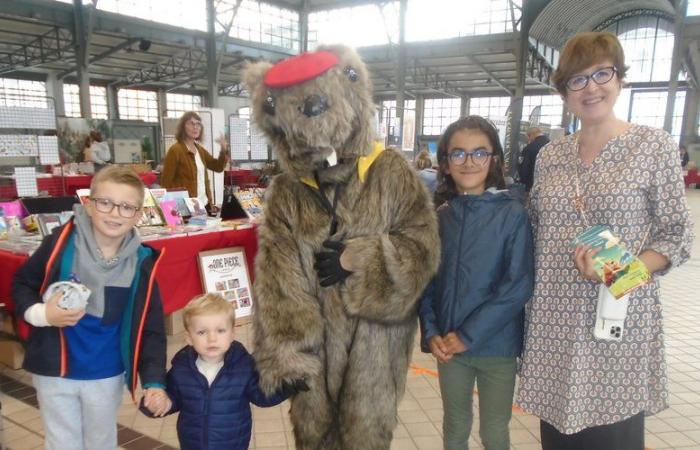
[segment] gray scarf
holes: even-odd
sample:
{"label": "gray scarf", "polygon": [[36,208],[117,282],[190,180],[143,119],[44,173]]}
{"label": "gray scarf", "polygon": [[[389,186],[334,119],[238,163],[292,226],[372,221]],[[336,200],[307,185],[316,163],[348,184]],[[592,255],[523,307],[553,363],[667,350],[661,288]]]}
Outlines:
{"label": "gray scarf", "polygon": [[108,260],[104,259],[95,240],[91,220],[82,205],[75,205],[74,210],[75,236],[75,252],[72,269],[79,278],[92,292],[88,300],[87,313],[101,318],[105,310],[105,301],[104,290],[106,286],[121,287],[130,287],[134,277],[138,258],[137,251],[142,241],[134,230],[129,231],[126,235],[117,254]]}

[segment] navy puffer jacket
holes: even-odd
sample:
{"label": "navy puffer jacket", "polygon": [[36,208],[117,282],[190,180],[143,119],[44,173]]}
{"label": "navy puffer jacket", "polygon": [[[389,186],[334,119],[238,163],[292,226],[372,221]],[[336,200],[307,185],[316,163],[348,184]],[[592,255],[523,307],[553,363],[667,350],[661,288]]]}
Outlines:
{"label": "navy puffer jacket", "polygon": [[467,347],[467,354],[471,356],[506,357],[519,356],[522,347],[524,306],[532,294],[534,282],[533,241],[527,210],[511,192],[490,190],[480,195],[460,195],[438,208],[441,243],[441,263],[437,274],[425,290],[420,303],[421,345],[423,351],[429,352],[428,340],[435,335],[445,336],[448,332],[455,332]]}
{"label": "navy puffer jacket", "polygon": [[251,436],[252,422],[250,403],[263,407],[276,405],[285,400],[286,396],[282,395],[267,397],[258,388],[258,375],[252,357],[240,343],[234,342],[225,357],[224,365],[210,387],[205,377],[196,368],[197,354],[190,345],[182,349],[173,357],[171,368],[167,376],[167,391],[173,403],[173,407],[168,414],[180,411],[177,423],[178,439],[183,450],[247,450]]}

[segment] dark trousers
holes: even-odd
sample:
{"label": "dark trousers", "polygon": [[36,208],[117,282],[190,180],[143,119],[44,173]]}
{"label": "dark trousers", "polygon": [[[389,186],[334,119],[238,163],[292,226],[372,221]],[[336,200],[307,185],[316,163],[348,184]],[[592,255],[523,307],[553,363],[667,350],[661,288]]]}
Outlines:
{"label": "dark trousers", "polygon": [[574,434],[564,434],[545,421],[540,421],[541,444],[543,450],[594,450],[598,449],[613,450],[644,450],[644,414],[643,412],[617,423],[588,428]]}

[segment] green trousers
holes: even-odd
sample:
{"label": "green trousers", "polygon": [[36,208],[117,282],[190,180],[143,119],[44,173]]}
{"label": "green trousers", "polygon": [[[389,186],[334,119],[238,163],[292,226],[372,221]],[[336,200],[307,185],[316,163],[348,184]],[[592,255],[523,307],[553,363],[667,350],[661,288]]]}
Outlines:
{"label": "green trousers", "polygon": [[516,371],[516,357],[477,357],[461,355],[456,355],[447,363],[438,365],[439,380],[444,412],[443,425],[444,450],[468,450],[468,441],[473,421],[472,409],[474,386],[476,381],[479,398],[480,438],[486,450],[508,450],[510,445],[508,424],[511,418]]}

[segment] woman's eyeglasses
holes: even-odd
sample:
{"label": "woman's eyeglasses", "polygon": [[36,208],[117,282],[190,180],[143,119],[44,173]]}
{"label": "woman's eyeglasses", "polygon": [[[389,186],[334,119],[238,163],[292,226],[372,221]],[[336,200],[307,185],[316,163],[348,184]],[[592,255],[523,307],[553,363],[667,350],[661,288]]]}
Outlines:
{"label": "woman's eyeglasses", "polygon": [[125,203],[117,204],[112,201],[108,199],[102,198],[97,198],[91,197],[90,199],[93,203],[97,211],[108,214],[111,213],[115,206],[118,207],[118,212],[121,217],[126,218],[130,218],[134,217],[137,211],[142,208]]}
{"label": "woman's eyeglasses", "polygon": [[598,70],[589,75],[577,75],[570,78],[566,81],[566,87],[572,91],[578,91],[583,89],[589,84],[589,80],[593,80],[596,84],[601,85],[608,83],[613,77],[617,73],[617,69],[614,67],[606,67]]}
{"label": "woman's eyeglasses", "polygon": [[466,163],[468,157],[471,157],[473,163],[477,165],[485,165],[489,158],[493,153],[488,151],[484,149],[478,149],[471,152],[467,152],[466,150],[458,148],[453,150],[448,154],[448,158],[451,163],[457,165],[462,165]]}

